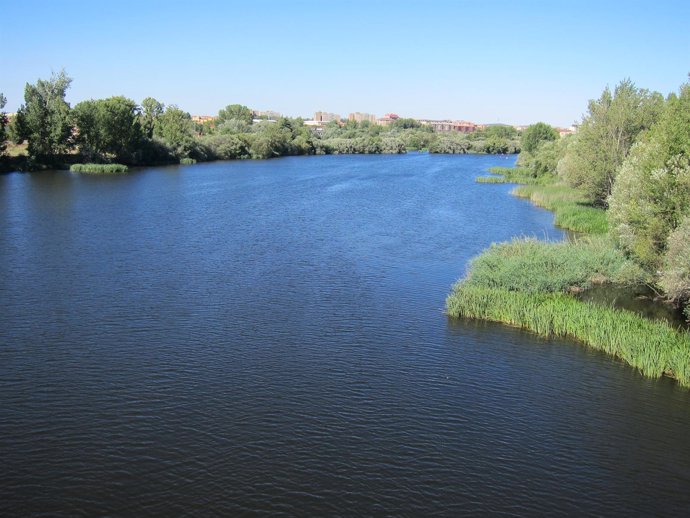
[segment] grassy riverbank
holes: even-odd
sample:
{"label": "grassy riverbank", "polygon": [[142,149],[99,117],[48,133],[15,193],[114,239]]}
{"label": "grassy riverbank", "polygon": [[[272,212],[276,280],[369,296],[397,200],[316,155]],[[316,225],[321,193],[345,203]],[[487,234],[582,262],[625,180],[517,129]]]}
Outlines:
{"label": "grassy riverbank", "polygon": [[675,330],[663,322],[647,320],[631,312],[580,302],[570,295],[562,293],[530,293],[461,283],[455,286],[447,301],[447,311],[450,316],[473,318],[499,322],[529,330],[546,337],[556,336],[573,338],[587,345],[618,357],[637,369],[646,376],[656,378],[666,375],[676,379],[682,386],[690,387],[690,336],[688,332]]}
{"label": "grassy riverbank", "polygon": [[671,376],[683,386],[690,387],[690,332],[672,328],[666,322],[648,320],[632,312],[577,300],[572,294],[598,285],[633,286],[651,282],[650,276],[636,263],[629,259],[607,236],[606,211],[590,206],[582,193],[551,178],[539,179],[530,177],[527,169],[516,168],[512,171],[491,171],[507,181],[526,183],[513,190],[513,194],[530,200],[535,204],[555,212],[557,225],[589,235],[570,242],[547,243],[533,239],[518,239],[505,243],[495,244],[471,261],[467,277],[456,284],[446,301],[447,314],[454,317],[474,318],[499,322],[529,330],[545,337],[555,336],[571,338],[620,358],[648,377]]}

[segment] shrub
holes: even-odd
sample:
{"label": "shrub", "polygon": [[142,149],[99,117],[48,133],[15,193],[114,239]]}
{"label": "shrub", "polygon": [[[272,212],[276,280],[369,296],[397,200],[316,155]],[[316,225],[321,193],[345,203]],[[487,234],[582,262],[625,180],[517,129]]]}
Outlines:
{"label": "shrub", "polygon": [[183,165],[192,165],[197,163],[197,160],[192,158],[184,158],[180,159],[180,164]]}

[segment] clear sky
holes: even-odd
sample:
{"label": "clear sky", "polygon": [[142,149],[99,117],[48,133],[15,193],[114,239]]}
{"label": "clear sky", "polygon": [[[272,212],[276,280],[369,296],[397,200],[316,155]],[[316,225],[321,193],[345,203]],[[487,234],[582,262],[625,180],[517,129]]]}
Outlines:
{"label": "clear sky", "polygon": [[270,109],[292,116],[311,116],[317,109],[346,115],[353,111],[427,118],[465,119],[482,123],[527,124],[541,120],[562,127],[582,118],[588,99],[598,97],[605,86],[629,77],[639,86],[669,94],[686,81],[690,70],[690,1],[553,1],[339,0],[244,0],[1,0],[2,42],[0,49],[0,90],[8,99],[7,111],[14,112],[23,101],[23,86],[62,68],[74,79],[67,100],[73,104],[85,99],[124,95],[138,102],[149,95],[195,114],[214,114],[227,104],[240,103],[256,109]]}

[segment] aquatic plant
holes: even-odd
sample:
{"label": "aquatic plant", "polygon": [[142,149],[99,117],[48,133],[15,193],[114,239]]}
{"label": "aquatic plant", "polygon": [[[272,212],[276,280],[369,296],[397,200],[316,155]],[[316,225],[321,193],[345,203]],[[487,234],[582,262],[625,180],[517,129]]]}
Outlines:
{"label": "aquatic plant", "polygon": [[474,318],[500,322],[530,330],[545,337],[553,336],[574,338],[592,347],[622,359],[646,376],[656,378],[666,375],[675,379],[683,386],[690,387],[690,332],[672,329],[666,322],[648,320],[629,311],[600,306],[579,301],[570,295],[562,293],[535,293],[473,285],[464,281],[455,285],[446,302],[448,316]]}
{"label": "aquatic plant", "polygon": [[99,164],[87,163],[85,164],[73,164],[70,168],[71,172],[101,174],[127,173],[129,168],[125,165],[119,164]]}

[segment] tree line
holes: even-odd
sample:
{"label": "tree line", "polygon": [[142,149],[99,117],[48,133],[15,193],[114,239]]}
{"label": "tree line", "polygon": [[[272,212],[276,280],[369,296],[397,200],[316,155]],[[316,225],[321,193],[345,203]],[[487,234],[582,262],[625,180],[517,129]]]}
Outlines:
{"label": "tree line", "polygon": [[256,120],[248,107],[238,104],[229,105],[220,110],[216,119],[202,124],[195,123],[187,112],[174,105],[167,105],[149,96],[139,104],[123,96],[85,100],[72,107],[64,99],[73,79],[62,71],[25,87],[24,102],[11,122],[2,110],[7,100],[0,93],[0,157],[6,157],[7,143],[26,143],[27,168],[41,164],[51,166],[76,161],[141,165],[194,160],[269,158],[278,156],[353,153],[403,153],[409,150],[426,150],[437,153],[519,153],[519,133],[511,126],[494,126],[469,134],[441,134],[413,119],[401,118],[387,126],[351,121],[328,123],[320,133],[304,125],[303,119],[283,117],[276,121]]}
{"label": "tree line", "polygon": [[533,126],[524,132],[522,150],[518,163],[529,170],[533,177],[557,178],[584,193],[589,204],[606,210],[610,234],[616,246],[646,270],[653,280],[654,287],[675,303],[685,307],[686,316],[690,319],[690,83],[683,84],[678,91],[667,96],[638,87],[630,79],[622,80],[613,90],[606,87],[598,99],[591,100],[575,135],[558,140],[546,125]]}

